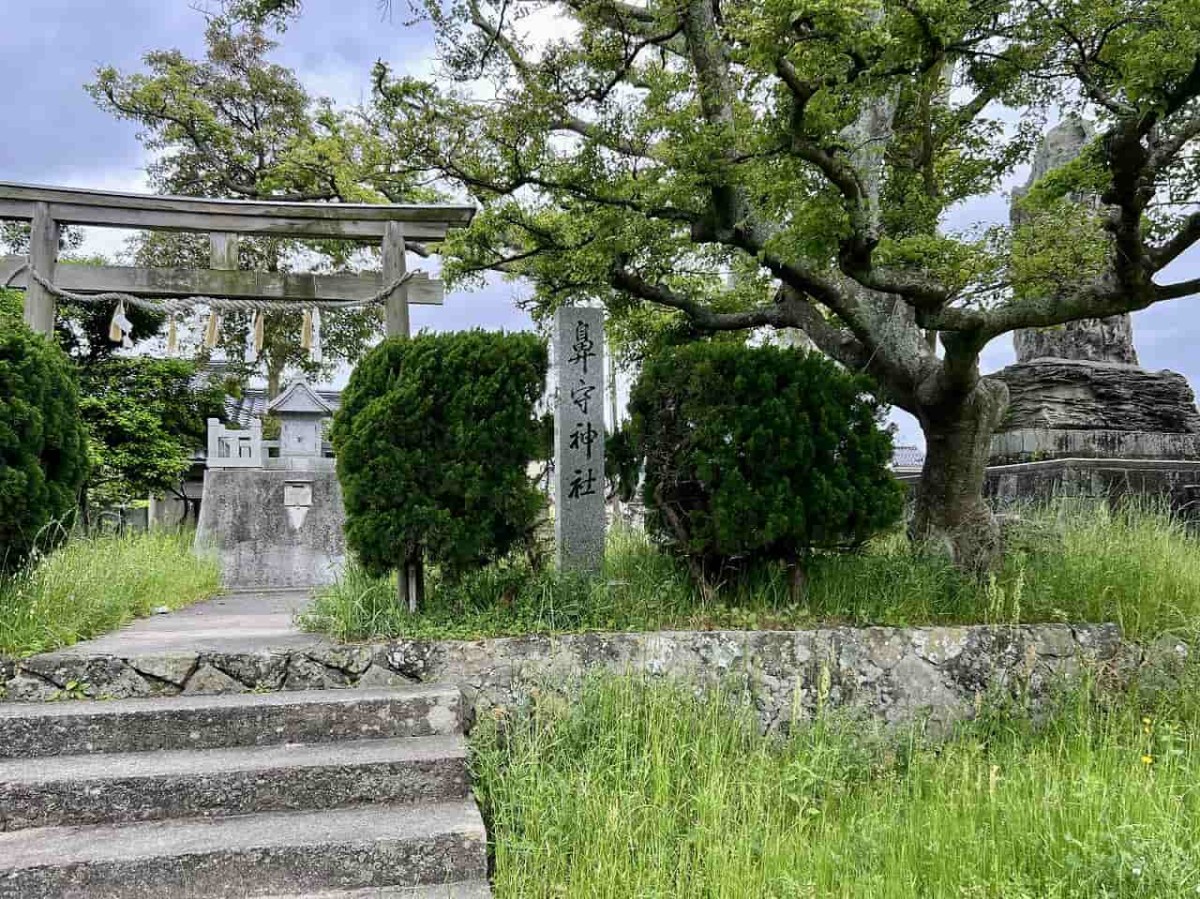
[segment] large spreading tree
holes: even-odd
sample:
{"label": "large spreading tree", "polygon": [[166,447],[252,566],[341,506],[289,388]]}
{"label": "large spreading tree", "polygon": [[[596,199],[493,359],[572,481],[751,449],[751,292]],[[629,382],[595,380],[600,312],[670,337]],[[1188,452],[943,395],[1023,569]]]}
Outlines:
{"label": "large spreading tree", "polygon": [[[444,71],[436,84],[376,72],[376,110],[406,158],[468,189],[486,209],[454,244],[457,274],[497,269],[532,278],[542,307],[592,298],[606,303],[616,320],[646,304],[673,311],[704,331],[796,326],[836,361],[871,374],[892,402],[917,417],[927,440],[927,455],[913,525],[916,535],[942,542],[964,566],[986,561],[997,548],[998,530],[981,494],[990,439],[1008,402],[1006,386],[980,372],[980,350],[1007,332],[1126,312],[1200,292],[1200,279],[1173,280],[1162,273],[1200,239],[1200,6],[1191,0],[550,0],[430,0],[422,5],[438,34]],[[1025,199],[1018,225],[950,234],[946,214],[997,189],[1029,156],[1045,123],[1074,110],[1098,121],[1098,135],[1078,160],[1045,175]],[[554,40],[534,41],[529,12],[554,13]],[[258,12],[284,13],[299,5],[288,0],[243,3]]]}

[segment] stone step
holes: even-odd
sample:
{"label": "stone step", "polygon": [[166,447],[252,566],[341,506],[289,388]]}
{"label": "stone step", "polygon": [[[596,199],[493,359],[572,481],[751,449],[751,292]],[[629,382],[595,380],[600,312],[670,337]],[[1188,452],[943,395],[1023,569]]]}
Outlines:
{"label": "stone step", "polygon": [[0,761],[0,831],[47,826],[140,821],[278,811],[327,809],[368,803],[406,803],[459,800],[469,797],[466,742],[459,735],[412,738],[359,740],[345,742],[119,754],[94,754]]}
{"label": "stone step", "polygon": [[422,805],[370,806],[332,810],[257,814],[225,818],[159,821],[133,824],[26,829],[0,834],[0,898],[9,899],[40,897],[128,899],[222,899],[228,897],[298,896],[381,887],[407,887],[479,881],[486,877],[486,834],[474,801]]}
{"label": "stone step", "polygon": [[311,743],[370,738],[411,737],[459,733],[460,693],[452,685],[418,685],[383,689],[359,689],[208,696],[186,696],[110,701],[72,701],[57,703],[0,703],[0,758],[29,758],[90,753],[120,753],[183,749],[201,749],[293,743]]}
{"label": "stone step", "polygon": [[492,895],[489,884],[484,880],[423,887],[405,888],[390,887],[369,889],[315,893],[300,895],[269,897],[269,899],[491,899]]}

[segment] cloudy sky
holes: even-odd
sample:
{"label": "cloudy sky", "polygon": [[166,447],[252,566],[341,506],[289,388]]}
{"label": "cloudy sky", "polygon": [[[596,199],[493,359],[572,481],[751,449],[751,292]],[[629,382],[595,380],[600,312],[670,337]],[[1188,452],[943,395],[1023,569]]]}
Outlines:
{"label": "cloudy sky", "polygon": [[[98,66],[112,64],[124,70],[136,69],[145,51],[174,47],[196,57],[203,53],[203,18],[187,0],[0,0],[0,93],[0,122],[5,123],[0,143],[0,180],[126,190],[144,190],[145,155],[132,124],[118,121],[97,109],[82,88]],[[428,32],[404,26],[405,3],[397,3],[390,19],[376,0],[305,0],[305,15],[282,36],[276,60],[295,69],[311,92],[351,104],[365,97],[371,64],[381,58],[400,72],[426,73],[430,66],[431,40]],[[1144,367],[1175,369],[1200,384],[1200,358],[1195,339],[1200,332],[1199,298],[1160,305],[1135,315],[1135,338]],[[529,318],[514,307],[515,286],[499,283],[480,292],[448,296],[444,308],[414,307],[415,328],[529,327]],[[957,227],[1006,217],[1006,200],[995,196],[960,211],[951,224]],[[1011,338],[995,340],[984,353],[985,369],[992,370],[1012,361]],[[1200,273],[1200,255],[1195,250],[1168,271],[1170,281]],[[90,247],[113,253],[120,245],[120,235],[102,232],[89,235]],[[916,440],[916,428],[901,417],[902,437]]]}

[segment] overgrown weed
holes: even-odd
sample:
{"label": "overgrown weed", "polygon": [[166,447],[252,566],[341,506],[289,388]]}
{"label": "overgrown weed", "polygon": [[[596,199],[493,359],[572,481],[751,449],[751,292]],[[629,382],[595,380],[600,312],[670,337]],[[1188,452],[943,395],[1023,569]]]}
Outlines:
{"label": "overgrown weed", "polygon": [[176,609],[219,591],[219,567],[214,559],[197,556],[192,549],[193,532],[161,530],[117,536],[74,537],[52,553],[32,559],[26,568],[0,581],[0,653],[21,656],[53,650],[116,628],[133,619],[151,614],[156,608]]}
{"label": "overgrown weed", "polygon": [[1200,541],[1185,523],[1153,505],[1130,504],[1121,509],[1064,500],[1029,512],[1011,529],[1010,550],[997,570],[981,581],[965,576],[943,559],[917,552],[900,532],[885,535],[857,553],[817,555],[812,561],[807,594],[802,603],[791,602],[786,572],[780,566],[761,566],[737,581],[721,585],[714,600],[706,600],[693,585],[684,566],[657,550],[643,534],[624,528],[611,532],[603,572],[595,579],[531,570],[524,558],[507,559],[451,584],[431,573],[427,605],[414,618],[395,602],[393,585],[369,578],[352,566],[342,581],[321,593],[303,623],[345,641],[388,636],[455,638],[598,630],[795,628],[823,624],[916,626],[927,624],[1115,621],[1134,639],[1165,634],[1194,635],[1200,622]]}
{"label": "overgrown weed", "polygon": [[1126,693],[1113,697],[1087,684],[1063,696],[1050,713],[1036,718],[1011,706],[959,727],[948,739],[933,741],[918,728],[890,732],[836,712],[793,725],[789,736],[761,735],[752,706],[723,694],[698,695],[682,686],[622,677],[590,681],[576,701],[540,698],[527,713],[482,720],[471,738],[477,790],[490,823],[497,897],[861,897],[907,899],[916,896],[1001,897],[1179,897],[1200,892],[1200,762],[1195,670],[1166,694]]}

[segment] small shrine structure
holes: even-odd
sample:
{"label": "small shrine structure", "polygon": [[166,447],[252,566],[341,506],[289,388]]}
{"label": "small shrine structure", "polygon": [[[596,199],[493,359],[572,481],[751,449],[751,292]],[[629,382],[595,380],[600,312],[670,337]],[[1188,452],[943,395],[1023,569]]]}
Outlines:
{"label": "small shrine structure", "polygon": [[301,468],[314,467],[314,460],[319,459],[323,462],[332,462],[323,458],[324,432],[325,421],[332,416],[333,411],[327,403],[302,380],[292,383],[267,406],[268,414],[278,417],[280,424],[278,467],[283,468],[296,465]]}
{"label": "small shrine structure", "polygon": [[326,452],[324,429],[333,409],[302,380],[296,380],[274,399],[266,410],[280,422],[280,438],[276,441],[264,441],[259,420],[243,431],[227,428],[218,419],[208,419],[208,457],[204,480],[204,497],[198,524],[197,543],[218,553],[225,585],[233,589],[306,587],[331,583],[343,571],[346,557],[343,502],[333,460]]}

